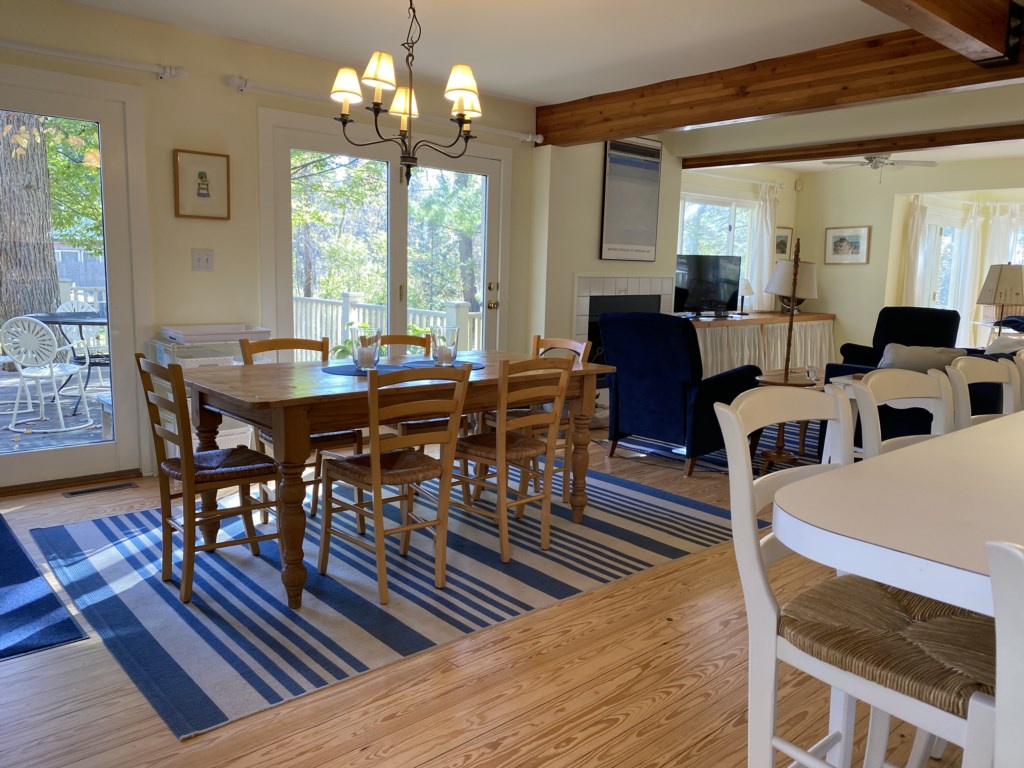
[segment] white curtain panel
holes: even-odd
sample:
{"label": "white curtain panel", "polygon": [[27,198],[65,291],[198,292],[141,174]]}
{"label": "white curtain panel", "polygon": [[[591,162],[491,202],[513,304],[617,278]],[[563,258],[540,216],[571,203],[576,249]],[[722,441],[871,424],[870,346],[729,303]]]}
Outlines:
{"label": "white curtain panel", "polygon": [[919,195],[914,195],[912,199],[906,227],[905,240],[907,248],[904,258],[903,304],[907,306],[928,306],[930,289],[927,264],[925,257],[925,245],[926,239],[925,228],[927,213],[927,207]]}
{"label": "white curtain panel", "polygon": [[988,211],[988,206],[974,203],[965,216],[961,258],[954,263],[954,272],[951,276],[952,284],[956,298],[955,308],[960,314],[961,320],[956,346],[977,346],[977,327],[973,323],[980,318],[979,308],[976,302],[987,268],[982,253],[982,242],[985,219]]}
{"label": "white curtain panel", "polygon": [[774,309],[775,296],[763,292],[773,269],[773,259],[775,251],[775,235],[777,203],[781,185],[774,183],[761,183],[757,206],[754,212],[751,228],[751,248],[748,263],[747,277],[755,293],[750,302],[750,308],[756,311],[769,311]]}

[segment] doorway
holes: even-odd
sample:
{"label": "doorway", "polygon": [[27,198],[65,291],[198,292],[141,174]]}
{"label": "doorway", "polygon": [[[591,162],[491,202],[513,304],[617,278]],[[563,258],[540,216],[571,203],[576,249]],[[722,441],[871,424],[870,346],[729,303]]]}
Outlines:
{"label": "doorway", "polygon": [[14,67],[0,67],[0,135],[3,145],[0,232],[0,324],[7,323],[5,362],[0,368],[0,487],[124,472],[141,467],[136,378],[132,358],[135,335],[131,243],[128,202],[128,119],[124,103],[91,96],[92,87],[125,95],[132,89]]}

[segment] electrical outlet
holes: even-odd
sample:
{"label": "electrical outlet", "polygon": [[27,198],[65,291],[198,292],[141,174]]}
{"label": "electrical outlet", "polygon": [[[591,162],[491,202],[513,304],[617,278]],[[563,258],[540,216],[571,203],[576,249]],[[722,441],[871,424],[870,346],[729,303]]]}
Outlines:
{"label": "electrical outlet", "polygon": [[192,271],[206,272],[210,272],[214,271],[213,260],[214,253],[212,249],[202,249],[194,248],[191,250],[192,262]]}

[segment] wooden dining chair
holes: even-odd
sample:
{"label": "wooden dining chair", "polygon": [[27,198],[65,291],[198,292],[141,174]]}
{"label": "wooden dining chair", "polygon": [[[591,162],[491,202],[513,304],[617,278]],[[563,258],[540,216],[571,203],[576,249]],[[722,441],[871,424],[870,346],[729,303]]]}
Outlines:
{"label": "wooden dining chair", "polygon": [[[550,545],[551,488],[557,440],[572,361],[568,359],[540,357],[516,362],[501,360],[498,387],[498,406],[495,412],[495,429],[466,436],[458,440],[455,455],[464,468],[473,461],[474,472],[463,470],[456,476],[462,491],[463,502],[452,501],[453,505],[491,520],[498,525],[500,558],[507,563],[512,558],[507,516],[510,509],[520,519],[529,504],[540,503],[541,549],[548,549]],[[478,502],[484,489],[496,493],[494,506],[483,507]],[[511,488],[509,476],[511,467],[516,467],[520,474],[518,489]],[[539,469],[535,459],[544,457],[543,467]]]}
{"label": "wooden dining chair", "polygon": [[[533,338],[532,353],[534,357],[547,357],[564,356],[571,360],[573,368],[579,368],[589,360],[592,342],[563,338],[544,338],[536,334]],[[563,407],[557,439],[556,450],[561,453],[562,465],[559,471],[562,477],[562,502],[568,504],[571,487],[571,456],[573,449],[573,419],[567,408]]]}
{"label": "wooden dining chair", "polygon": [[[953,431],[954,427],[953,397],[949,377],[943,372],[933,368],[926,373],[904,369],[886,368],[871,371],[849,384],[855,398],[860,419],[863,457],[867,458]],[[879,411],[881,405],[899,409],[922,408],[931,413],[931,425],[929,434],[909,435],[884,439]]]}
{"label": "wooden dining chair", "polygon": [[[892,715],[917,727],[927,737],[931,734],[964,747],[964,768],[990,767],[993,727],[992,621],[986,617],[853,575],[837,575],[808,588],[784,604],[779,601],[769,577],[770,567],[793,553],[770,532],[762,536],[757,520],[783,486],[822,472],[834,471],[853,461],[852,415],[844,393],[831,384],[824,391],[777,387],[745,391],[730,404],[714,404],[726,444],[733,538],[748,623],[748,768],[773,768],[776,750],[804,766],[847,768],[851,765],[856,701],[864,701],[871,709],[864,765],[868,768],[884,766]],[[805,420],[826,420],[834,464],[797,466],[754,478],[748,438],[771,423]],[[780,661],[831,686],[829,733],[814,745],[804,748],[778,732],[776,720],[777,676]]]}
{"label": "wooden dining chair", "polygon": [[[194,452],[187,391],[181,365],[162,366],[136,353],[137,365],[145,395],[156,455],[161,504],[162,535],[162,579],[169,582],[172,578],[173,532],[178,531],[182,537],[182,563],[179,595],[182,602],[190,602],[196,551],[211,551],[229,546],[247,544],[254,555],[260,555],[259,541],[279,538],[276,526],[271,532],[258,533],[252,518],[253,511],[270,509],[274,502],[254,497],[250,492],[252,485],[275,482],[278,474],[277,464],[272,457],[244,446]],[[214,494],[229,487],[238,492],[237,504],[219,500],[216,509],[197,508],[196,497],[205,494]],[[245,537],[217,540],[217,534],[221,521],[239,516],[243,519]],[[171,481],[180,482],[180,491],[171,492]],[[174,503],[180,501],[180,516],[174,515]],[[197,534],[202,531],[203,543],[197,544]]]}
{"label": "wooden dining chair", "polygon": [[407,334],[382,334],[380,341],[381,346],[403,345],[407,348],[407,352],[414,350],[421,350],[423,357],[430,358],[431,342],[431,338],[430,334],[419,335]]}
{"label": "wooden dining chair", "polygon": [[1024,545],[1007,542],[987,542],[986,550],[992,587],[995,620],[996,688],[994,768],[1015,768],[1021,764],[1024,754],[1024,632]]}
{"label": "wooden dining chair", "polygon": [[[318,569],[321,574],[327,573],[332,538],[336,538],[375,553],[380,604],[389,603],[385,539],[391,535],[401,535],[400,555],[408,555],[413,530],[431,530],[435,539],[435,586],[440,589],[445,586],[448,509],[451,489],[455,445],[470,372],[468,367],[408,369],[382,374],[375,370],[368,371],[368,388],[370,427],[370,452],[347,458],[331,457],[324,461],[323,504]],[[408,421],[421,421],[435,425],[435,430],[396,434],[385,426]],[[415,502],[417,495],[433,501],[437,507],[434,516],[426,519]],[[386,519],[385,505],[400,501],[401,521],[393,524]],[[334,519],[342,512],[355,514],[356,531],[347,530]],[[348,485],[353,495],[350,499],[334,493],[335,483]],[[422,396],[415,399],[408,398],[408,387],[422,386]],[[372,538],[365,539],[367,519],[372,522]],[[432,492],[424,483],[438,480],[437,493]],[[391,399],[392,391],[401,387],[403,396]],[[385,495],[385,488],[397,488],[393,495]]]}
{"label": "wooden dining chair", "polygon": [[[1021,406],[1021,385],[1019,372],[1014,362],[1006,358],[994,360],[971,355],[966,355],[955,359],[945,368],[950,382],[953,400],[954,428],[960,429],[1018,411]],[[970,392],[970,385],[983,383],[999,385],[1001,405],[1001,413],[973,414]]]}
{"label": "wooden dining chair", "polygon": [[[312,478],[306,482],[311,486],[310,517],[316,518],[324,456],[325,452],[332,452],[351,447],[356,454],[362,452],[363,446],[362,430],[344,430],[314,433],[310,437],[310,442],[313,452],[307,466],[313,469]],[[308,351],[319,355],[321,363],[326,365],[329,360],[329,338],[315,339],[291,338],[286,337],[261,340],[240,339],[240,344],[243,361],[246,365],[254,365],[257,356],[283,352]],[[264,449],[268,446],[272,446],[274,437],[272,431],[261,427],[257,432],[258,447]],[[266,497],[269,489],[263,487],[263,492]]]}

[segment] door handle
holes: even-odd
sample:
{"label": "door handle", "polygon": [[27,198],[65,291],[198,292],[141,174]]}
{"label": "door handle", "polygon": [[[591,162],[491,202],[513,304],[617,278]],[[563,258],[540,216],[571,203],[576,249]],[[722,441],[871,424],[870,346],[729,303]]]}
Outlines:
{"label": "door handle", "polygon": [[486,307],[488,309],[496,309],[500,306],[499,305],[498,301],[491,300],[487,302]]}

